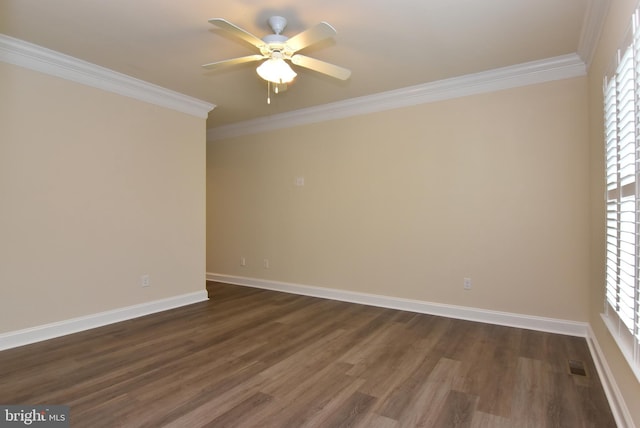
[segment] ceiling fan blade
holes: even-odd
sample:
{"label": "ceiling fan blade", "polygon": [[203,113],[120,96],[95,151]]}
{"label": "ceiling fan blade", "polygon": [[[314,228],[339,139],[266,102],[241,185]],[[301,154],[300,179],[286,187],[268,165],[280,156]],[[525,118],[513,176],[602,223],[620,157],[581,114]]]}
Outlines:
{"label": "ceiling fan blade", "polygon": [[262,40],[254,35],[222,18],[213,18],[208,20],[208,22],[221,28],[228,31],[237,37],[242,39],[247,42],[259,48],[265,44]]}
{"label": "ceiling fan blade", "polygon": [[248,62],[257,61],[265,58],[261,55],[255,54],[257,55],[253,55],[241,57],[225,60],[215,62],[202,65],[202,67],[210,70],[214,70],[219,68]]}
{"label": "ceiling fan blade", "polygon": [[351,76],[351,71],[345,68],[313,58],[298,54],[291,57],[291,62],[296,65],[310,69],[342,80],[346,80]]}
{"label": "ceiling fan blade", "polygon": [[294,36],[287,40],[286,45],[290,47],[295,52],[320,41],[334,36],[338,33],[332,26],[325,22],[321,22],[321,23],[302,32]]}

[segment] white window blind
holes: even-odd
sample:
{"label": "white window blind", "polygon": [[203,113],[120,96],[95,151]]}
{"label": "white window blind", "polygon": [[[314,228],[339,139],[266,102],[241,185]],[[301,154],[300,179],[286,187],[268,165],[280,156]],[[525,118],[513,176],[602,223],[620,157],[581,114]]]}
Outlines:
{"label": "white window blind", "polygon": [[629,39],[618,52],[612,71],[605,76],[604,85],[605,155],[606,162],[606,284],[604,320],[640,381],[640,185],[640,87],[640,31],[638,27],[638,10],[632,20],[632,27]]}

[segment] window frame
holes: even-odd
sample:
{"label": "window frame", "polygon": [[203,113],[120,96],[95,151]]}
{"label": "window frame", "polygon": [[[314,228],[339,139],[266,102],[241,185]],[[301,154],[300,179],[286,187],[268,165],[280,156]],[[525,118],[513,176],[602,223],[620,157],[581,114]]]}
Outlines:
{"label": "window frame", "polygon": [[603,79],[604,111],[605,175],[605,226],[606,232],[604,310],[602,318],[640,383],[640,46],[639,13],[637,9],[632,18],[631,28],[621,48],[617,51],[614,63]]}

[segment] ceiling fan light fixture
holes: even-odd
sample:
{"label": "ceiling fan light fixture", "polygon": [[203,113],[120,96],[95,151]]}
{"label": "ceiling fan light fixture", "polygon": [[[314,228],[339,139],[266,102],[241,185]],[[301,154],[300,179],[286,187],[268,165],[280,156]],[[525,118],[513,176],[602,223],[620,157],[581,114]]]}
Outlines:
{"label": "ceiling fan light fixture", "polygon": [[298,75],[282,58],[271,58],[263,62],[256,70],[259,76],[265,80],[278,84],[289,83]]}

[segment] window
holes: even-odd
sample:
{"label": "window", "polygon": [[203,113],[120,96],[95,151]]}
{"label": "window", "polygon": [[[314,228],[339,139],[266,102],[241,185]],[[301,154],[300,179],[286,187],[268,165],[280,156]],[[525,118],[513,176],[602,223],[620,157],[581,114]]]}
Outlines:
{"label": "window", "polygon": [[630,364],[636,376],[640,380],[640,199],[640,38],[638,10],[633,18],[630,40],[618,51],[614,65],[604,80],[605,159],[606,163],[606,293],[603,318]]}

